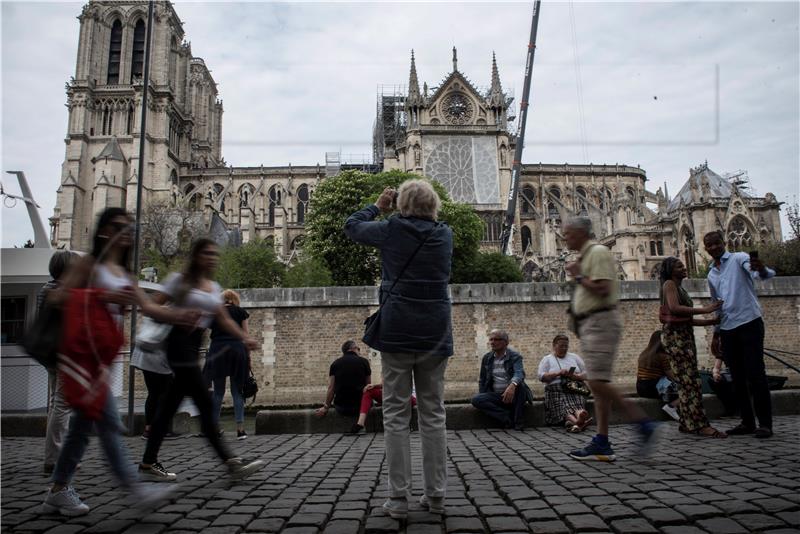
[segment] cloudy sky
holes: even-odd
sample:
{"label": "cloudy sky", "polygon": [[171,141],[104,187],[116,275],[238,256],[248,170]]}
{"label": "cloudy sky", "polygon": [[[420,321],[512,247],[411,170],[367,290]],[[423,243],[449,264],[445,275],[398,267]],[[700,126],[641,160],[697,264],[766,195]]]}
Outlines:
{"label": "cloudy sky", "polygon": [[[719,174],[747,169],[755,193],[772,192],[787,203],[797,200],[800,163],[800,37],[800,3],[716,2],[692,3],[665,2],[573,3],[543,2],[540,21],[524,162],[623,163],[646,168],[651,191],[665,183],[674,195],[688,178],[688,169],[705,161]],[[325,151],[370,155],[377,87],[407,84],[410,50],[415,49],[419,79],[435,87],[451,70],[452,46],[458,47],[458,67],[477,87],[489,85],[492,52],[496,52],[502,83],[520,98],[531,10],[531,3],[424,2],[318,3],[224,2],[204,3],[175,2],[194,55],[203,58],[217,81],[224,104],[223,157],[235,166],[324,164]],[[2,1],[2,170],[25,170],[44,219],[52,215],[63,157],[67,115],[64,83],[74,74],[81,3]],[[32,235],[23,206],[2,207],[2,247],[20,245]],[[2,174],[5,190],[19,192],[14,177]]]}

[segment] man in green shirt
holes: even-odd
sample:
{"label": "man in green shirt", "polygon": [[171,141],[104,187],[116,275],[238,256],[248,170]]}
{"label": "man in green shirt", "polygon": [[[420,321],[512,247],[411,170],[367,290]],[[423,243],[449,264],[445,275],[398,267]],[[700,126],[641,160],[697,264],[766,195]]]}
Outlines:
{"label": "man in green shirt", "polygon": [[622,321],[616,308],[619,297],[619,285],[614,258],[608,248],[591,241],[592,234],[591,221],[585,217],[576,217],[567,221],[564,230],[564,238],[569,249],[580,252],[578,261],[567,264],[566,269],[576,283],[571,306],[571,314],[580,340],[587,371],[587,383],[595,398],[595,416],[597,420],[598,433],[586,447],[572,451],[570,457],[580,460],[615,461],[615,455],[608,438],[608,423],[612,402],[622,406],[631,421],[637,422],[643,450],[654,443],[657,426],[644,412],[632,403],[626,401],[612,384],[614,362],[622,332]]}

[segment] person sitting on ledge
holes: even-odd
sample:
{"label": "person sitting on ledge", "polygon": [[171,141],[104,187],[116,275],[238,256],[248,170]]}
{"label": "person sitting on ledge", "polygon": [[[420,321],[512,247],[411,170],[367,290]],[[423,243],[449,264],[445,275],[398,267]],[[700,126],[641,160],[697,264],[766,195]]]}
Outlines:
{"label": "person sitting on ledge", "polygon": [[518,352],[508,348],[509,336],[505,331],[495,329],[489,333],[489,342],[492,350],[483,356],[480,372],[479,387],[479,393],[472,398],[472,405],[498,421],[506,428],[513,428],[517,430],[523,430],[523,413],[525,402],[533,400],[532,392],[525,382],[525,374],[522,357]]}
{"label": "person sitting on ledge", "polygon": [[661,342],[661,330],[656,330],[652,334],[648,345],[638,358],[636,389],[639,397],[645,398],[659,399],[666,403],[661,407],[663,411],[676,421],[680,420],[677,408],[678,403],[677,382],[672,372],[669,361],[669,357],[664,351]]}
{"label": "person sitting on ledge", "polygon": [[[361,406],[357,422],[353,424],[349,432],[352,434],[359,434],[365,432],[366,419],[374,401],[379,407],[382,403],[383,393],[382,381],[376,384],[368,384],[364,387],[361,399]],[[417,401],[416,396],[412,390],[411,403],[412,407],[417,405]]]}
{"label": "person sitting on ledge", "polygon": [[329,381],[326,398],[323,406],[316,410],[316,416],[321,417],[326,415],[332,404],[338,414],[344,416],[358,416],[361,403],[362,392],[365,386],[371,382],[371,368],[368,360],[360,355],[360,348],[354,340],[346,340],[342,346],[343,355],[331,364],[329,372]]}
{"label": "person sitting on ledge", "polygon": [[[579,392],[567,390],[563,382],[567,380],[572,380],[582,383],[586,378],[585,363],[579,355],[569,352],[569,338],[563,334],[559,334],[554,337],[552,345],[552,352],[544,357],[539,364],[538,373],[539,380],[546,384],[545,389],[545,423],[549,425],[563,425],[571,432],[580,432],[584,430],[591,424],[592,420],[586,408],[586,395]],[[588,392],[588,386],[583,388]]]}

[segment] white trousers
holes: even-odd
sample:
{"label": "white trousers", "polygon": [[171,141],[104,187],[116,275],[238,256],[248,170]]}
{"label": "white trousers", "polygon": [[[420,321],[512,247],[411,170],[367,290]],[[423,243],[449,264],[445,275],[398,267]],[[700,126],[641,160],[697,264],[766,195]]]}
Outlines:
{"label": "white trousers", "polygon": [[410,432],[412,378],[416,387],[417,405],[423,464],[423,483],[425,495],[434,498],[445,496],[447,472],[446,459],[446,416],[444,404],[444,377],[448,358],[426,354],[383,352],[382,356],[384,433],[388,473],[389,497],[394,498],[406,498],[412,491]]}

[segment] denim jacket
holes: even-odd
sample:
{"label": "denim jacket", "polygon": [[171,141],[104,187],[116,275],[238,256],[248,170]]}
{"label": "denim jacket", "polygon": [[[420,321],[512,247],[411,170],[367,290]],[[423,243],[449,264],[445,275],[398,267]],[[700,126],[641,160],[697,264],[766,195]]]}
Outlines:
{"label": "denim jacket", "polygon": [[[523,358],[519,353],[507,347],[504,365],[509,382],[515,381],[519,387],[524,388],[526,398],[529,402],[533,402],[533,393],[525,382],[525,373],[523,365]],[[479,393],[493,392],[493,378],[494,352],[491,351],[483,356],[481,364],[479,384]]]}

